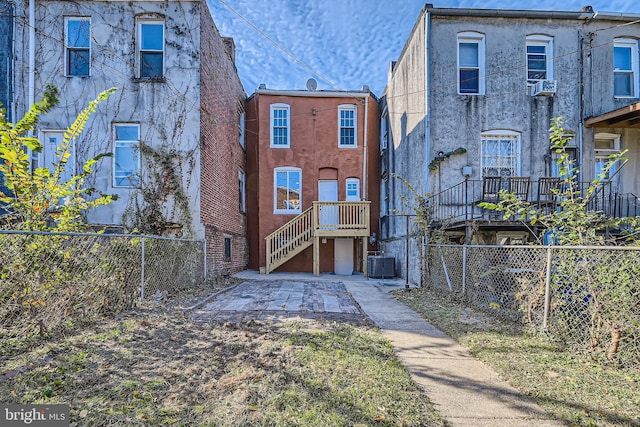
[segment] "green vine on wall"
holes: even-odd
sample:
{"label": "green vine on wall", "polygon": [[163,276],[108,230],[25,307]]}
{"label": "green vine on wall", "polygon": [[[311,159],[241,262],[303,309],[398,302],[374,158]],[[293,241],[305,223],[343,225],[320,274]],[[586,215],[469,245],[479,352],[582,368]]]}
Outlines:
{"label": "green vine on wall", "polygon": [[445,152],[440,151],[438,155],[429,163],[429,170],[434,171],[438,170],[440,163],[441,163],[452,155],[455,154],[463,154],[468,151],[463,147],[459,147],[453,151]]}
{"label": "green vine on wall", "polygon": [[[131,230],[140,234],[162,235],[171,230],[184,237],[192,234],[192,219],[188,197],[185,192],[182,180],[182,165],[184,160],[180,153],[175,150],[155,149],[146,144],[140,143],[140,154],[145,161],[147,178],[143,177],[139,191],[141,197],[131,197],[129,206],[124,214],[125,220]],[[174,209],[178,210],[179,223],[171,222],[165,213],[167,203],[172,197],[174,204]]]}

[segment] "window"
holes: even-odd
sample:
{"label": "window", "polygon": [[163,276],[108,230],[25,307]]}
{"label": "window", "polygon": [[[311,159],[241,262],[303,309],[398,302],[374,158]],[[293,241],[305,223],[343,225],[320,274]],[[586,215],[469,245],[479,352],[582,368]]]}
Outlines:
{"label": "window", "polygon": [[339,114],[339,147],[357,147],[356,132],[357,109],[356,105],[340,105],[338,110]]}
{"label": "window", "polygon": [[239,206],[240,212],[246,212],[246,179],[244,171],[239,171],[238,175],[239,181]]}
{"label": "window", "polygon": [[389,138],[388,125],[388,117],[387,115],[383,115],[381,119],[380,142],[380,149],[381,151],[387,149],[388,145]]}
{"label": "window", "polygon": [[224,235],[224,261],[226,262],[230,262],[232,258],[232,238],[229,236]]}
{"label": "window", "polygon": [[139,136],[140,132],[138,124],[116,124],[114,127],[115,140],[114,149],[114,187],[139,187],[140,182],[139,179],[140,163],[139,150]]}
{"label": "window", "polygon": [[90,19],[85,17],[67,17],[65,20],[65,68],[67,76],[89,76],[90,72],[90,52],[91,28]]}
{"label": "window", "polygon": [[290,148],[290,125],[289,121],[290,111],[290,106],[286,104],[272,104],[270,110],[270,123],[271,147]]}
{"label": "window", "polygon": [[361,201],[360,194],[360,178],[347,178],[346,181],[346,201]]}
{"label": "window", "polygon": [[164,21],[142,20],[137,22],[138,40],[138,48],[139,78],[159,79],[163,77],[164,59]]}
{"label": "window", "polygon": [[282,213],[286,214],[293,213],[301,213],[301,192],[302,188],[301,183],[301,169],[290,167],[275,168],[274,175],[274,213]]}
{"label": "window", "polygon": [[382,180],[381,191],[381,215],[384,216],[389,214],[389,189],[388,174],[385,173],[382,177],[381,182]]}
{"label": "window", "polygon": [[540,35],[529,35],[526,39],[527,65],[527,83],[533,84],[540,80],[553,79],[553,38],[548,36]]}
{"label": "window", "polygon": [[617,162],[612,165],[609,170],[605,173],[605,167],[610,160],[609,156],[617,154],[620,152],[620,147],[621,135],[609,133],[597,133],[594,140],[595,156],[595,178],[600,178],[600,174],[604,174],[602,179],[609,180],[616,173],[618,166]]}
{"label": "window", "polygon": [[511,131],[507,131],[495,130],[497,131],[485,132],[481,135],[481,160],[482,176],[499,176],[503,177],[516,176],[520,175],[520,141],[519,134]]}
{"label": "window", "polygon": [[239,138],[238,136],[239,143],[244,149],[245,145],[245,126],[246,114],[244,111],[240,111],[239,114],[239,121],[238,125],[239,131]]}
{"label": "window", "polygon": [[614,42],[614,97],[638,97],[638,86],[636,81],[638,77],[638,44],[636,40],[626,39],[616,39]]}
{"label": "window", "polygon": [[458,89],[460,94],[484,94],[484,61],[484,35],[478,33],[468,32],[458,33]]}

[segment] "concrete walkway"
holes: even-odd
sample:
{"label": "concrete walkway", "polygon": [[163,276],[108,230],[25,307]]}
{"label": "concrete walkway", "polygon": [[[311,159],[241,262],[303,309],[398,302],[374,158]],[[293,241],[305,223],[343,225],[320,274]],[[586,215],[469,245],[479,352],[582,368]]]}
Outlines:
{"label": "concrete walkway", "polygon": [[[417,384],[422,387],[441,415],[450,425],[475,427],[484,426],[564,426],[561,422],[550,419],[543,410],[500,379],[497,374],[484,364],[472,358],[465,349],[452,339],[428,323],[412,310],[389,295],[390,290],[406,287],[404,281],[396,279],[368,279],[362,276],[339,276],[325,273],[318,278],[306,273],[273,273],[263,276],[250,270],[236,274],[238,278],[265,283],[272,280],[280,281],[272,286],[262,285],[275,293],[257,305],[237,304],[237,298],[250,299],[246,291],[239,291],[239,295],[226,300],[218,298],[218,306],[203,306],[199,314],[206,317],[206,313],[238,310],[247,314],[246,308],[253,307],[254,314],[258,312],[264,316],[291,315],[298,311],[307,314],[312,304],[302,305],[302,293],[308,292],[295,283],[319,284],[323,282],[335,282],[344,286],[359,308],[374,323],[379,326],[383,334],[392,344],[399,359]],[[336,295],[328,295],[329,309],[347,316],[358,315],[340,293],[341,286],[315,286],[323,292],[332,292]],[[320,304],[311,310],[327,313],[327,306]],[[293,292],[293,299],[286,298],[287,289]],[[270,301],[274,295],[279,298],[277,302]],[[281,305],[283,311],[275,310]]]}

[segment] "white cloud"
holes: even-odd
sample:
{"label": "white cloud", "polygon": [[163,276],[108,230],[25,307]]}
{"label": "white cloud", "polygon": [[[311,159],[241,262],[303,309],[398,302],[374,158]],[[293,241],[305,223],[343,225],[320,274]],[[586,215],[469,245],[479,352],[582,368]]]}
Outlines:
{"label": "white cloud", "polygon": [[[208,0],[215,22],[222,35],[234,37],[237,47],[236,64],[246,91],[250,94],[262,83],[273,89],[304,89],[306,80],[312,76],[319,82],[318,89],[335,89],[322,76],[342,90],[356,90],[366,84],[379,96],[385,87],[389,63],[398,58],[424,5],[424,0],[399,0],[394,2],[381,0],[276,0],[265,1],[247,0],[223,0],[231,7],[289,53],[312,70],[297,62],[233,13],[219,0]],[[490,8],[560,10],[578,11],[584,6],[585,0],[564,1],[560,7],[557,0],[540,0],[534,3],[503,0],[460,0],[434,5],[439,7]],[[640,4],[633,0],[591,1],[595,10],[640,13]]]}

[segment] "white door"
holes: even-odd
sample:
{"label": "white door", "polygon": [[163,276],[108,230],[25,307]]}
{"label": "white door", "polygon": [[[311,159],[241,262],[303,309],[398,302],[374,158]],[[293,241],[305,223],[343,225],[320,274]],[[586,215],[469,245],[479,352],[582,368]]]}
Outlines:
{"label": "white door", "polygon": [[[60,161],[60,157],[56,156],[56,152],[62,143],[64,135],[63,132],[57,131],[43,131],[43,134],[41,142],[43,146],[42,154],[43,158],[40,166],[48,168],[53,173],[55,169],[53,163],[57,163]],[[60,182],[65,182],[75,175],[75,151],[73,145],[69,145],[69,156],[60,177]]]}
{"label": "white door", "polygon": [[[326,206],[320,208],[319,219],[320,228],[326,230],[333,229],[337,229],[338,223],[338,210],[337,206]],[[320,180],[318,183],[318,201],[338,201],[338,184],[337,180]]]}
{"label": "white door", "polygon": [[350,238],[336,238],[334,242],[334,271],[336,275],[350,275],[353,273],[354,255],[354,240]]}

